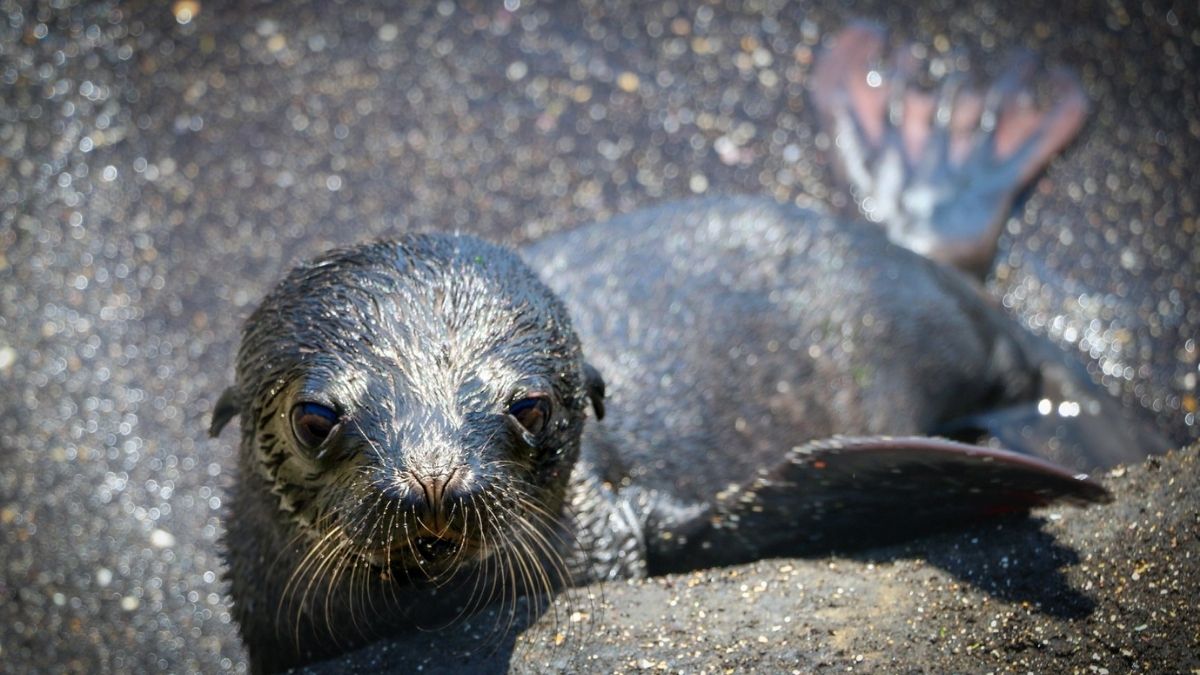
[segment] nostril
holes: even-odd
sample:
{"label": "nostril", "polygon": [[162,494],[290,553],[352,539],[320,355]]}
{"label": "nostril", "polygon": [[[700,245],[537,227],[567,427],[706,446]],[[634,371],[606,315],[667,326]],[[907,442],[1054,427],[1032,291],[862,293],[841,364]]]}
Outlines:
{"label": "nostril", "polygon": [[460,470],[456,467],[443,473],[422,476],[414,473],[412,477],[421,490],[427,507],[433,512],[437,512],[444,508],[448,495],[452,496],[456,494],[461,486],[462,481],[458,476]]}
{"label": "nostril", "polygon": [[453,472],[452,470],[449,474],[443,474],[432,477],[423,484],[426,489],[426,498],[431,507],[436,510],[441,508],[445,499],[446,487]]}
{"label": "nostril", "polygon": [[462,530],[469,497],[471,471],[465,467],[459,467],[421,471],[413,468],[396,472],[385,489],[385,494],[389,494],[398,508],[402,518],[411,519],[410,523],[415,526],[417,535],[438,538],[444,538]]}

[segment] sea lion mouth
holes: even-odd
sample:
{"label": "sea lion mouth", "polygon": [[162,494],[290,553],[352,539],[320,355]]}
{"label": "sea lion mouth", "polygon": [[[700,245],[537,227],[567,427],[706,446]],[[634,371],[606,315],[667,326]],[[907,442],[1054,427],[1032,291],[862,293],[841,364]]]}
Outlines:
{"label": "sea lion mouth", "polygon": [[443,533],[439,535],[425,535],[394,543],[389,546],[381,547],[365,552],[363,558],[372,565],[380,568],[422,570],[426,574],[439,573],[466,561],[474,559],[479,547],[467,537],[456,533]]}
{"label": "sea lion mouth", "polygon": [[427,562],[439,562],[449,559],[461,551],[463,547],[463,541],[459,539],[427,536],[418,538],[414,543],[414,548],[420,558]]}

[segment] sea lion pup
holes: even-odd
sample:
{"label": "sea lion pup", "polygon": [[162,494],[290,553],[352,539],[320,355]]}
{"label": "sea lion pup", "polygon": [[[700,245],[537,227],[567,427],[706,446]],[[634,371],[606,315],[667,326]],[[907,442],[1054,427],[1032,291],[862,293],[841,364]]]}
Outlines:
{"label": "sea lion pup", "polygon": [[[1052,358],[984,299],[965,275],[893,244],[879,226],[756,199],[726,198],[662,206],[546,239],[524,251],[541,276],[512,251],[465,235],[413,234],[333,252],[292,271],[248,318],[237,360],[237,380],[215,406],[212,434],[239,415],[243,434],[224,536],[234,608],[255,671],[277,670],[334,655],[388,632],[449,622],[484,603],[592,580],[644,575],[859,545],[1064,498],[1085,503],[1105,500],[1104,488],[1073,471],[1033,456],[923,436],[951,431],[963,439],[990,428],[987,415],[1044,401]],[[1120,445],[1114,450],[1065,458],[1088,467],[1145,454],[1137,447]],[[1028,172],[1010,172],[1008,190],[1015,191]],[[1024,130],[1026,142],[1042,133],[1042,122]]]}

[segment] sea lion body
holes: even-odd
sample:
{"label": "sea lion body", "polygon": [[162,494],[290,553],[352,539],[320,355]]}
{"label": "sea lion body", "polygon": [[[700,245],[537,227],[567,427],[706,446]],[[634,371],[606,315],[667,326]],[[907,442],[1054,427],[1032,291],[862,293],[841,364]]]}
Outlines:
{"label": "sea lion body", "polygon": [[1018,344],[1013,324],[985,305],[966,279],[888,242],[873,225],[759,199],[720,198],[670,204],[549,238],[525,251],[525,256],[567,304],[590,361],[605,377],[612,415],[585,430],[584,454],[596,453],[595,465],[626,470],[605,476],[614,485],[629,477],[653,486],[667,484],[680,500],[703,501],[725,486],[750,479],[781,451],[805,440],[847,435],[918,435],[935,433],[948,420],[1035,395],[1039,375]]}
{"label": "sea lion body", "polygon": [[[336,252],[291,273],[250,317],[238,359],[238,382],[217,408],[214,431],[236,413],[243,421],[242,448],[225,538],[236,615],[257,670],[276,670],[332,655],[395,629],[443,626],[479,604],[593,579],[636,576],[810,548],[802,525],[784,545],[722,544],[719,556],[692,549],[729,534],[706,531],[729,485],[751,486],[771,468],[790,476],[798,445],[834,434],[928,435],[955,418],[1037,396],[1038,364],[1024,351],[1015,326],[983,301],[967,278],[889,242],[879,229],[760,199],[722,199],[669,205],[548,239],[525,252],[563,299],[556,296],[513,252],[464,235],[414,235]],[[337,410],[339,425],[321,446],[302,450],[288,418],[306,400]],[[552,421],[533,442],[505,408],[535,390],[554,398]],[[784,504],[771,518],[781,525],[808,512]],[[607,418],[583,426],[588,403]],[[442,496],[432,498],[427,488],[449,473]],[[427,543],[447,550],[424,557]],[[1080,484],[1089,500],[1098,488]]]}
{"label": "sea lion body", "polygon": [[[1094,503],[1108,495],[1076,471],[1134,459],[1162,447],[1139,436],[1105,398],[986,299],[971,276],[995,247],[996,226],[1022,185],[1078,130],[1083,114],[1078,86],[1065,78],[1063,102],[1046,109],[1006,103],[1003,96],[942,96],[947,111],[926,135],[932,100],[885,79],[892,98],[918,110],[899,130],[881,122],[885,97],[866,79],[883,41],[872,29],[845,30],[818,74],[817,106],[839,140],[841,166],[870,203],[886,203],[897,221],[886,227],[760,199],[722,198],[669,204],[544,239],[523,255],[468,236],[424,233],[333,252],[290,273],[246,322],[234,385],[218,402],[211,431],[240,416],[243,440],[225,536],[234,609],[255,670],[278,670],[339,653],[391,631],[444,625],[489,602],[516,606],[520,596],[544,597],[566,584],[667,572],[856,545],[986,516],[1022,511],[1058,498]],[[928,437],[937,434],[968,442],[988,436],[1027,451],[1025,455]],[[1020,78],[993,91],[1020,92]]]}

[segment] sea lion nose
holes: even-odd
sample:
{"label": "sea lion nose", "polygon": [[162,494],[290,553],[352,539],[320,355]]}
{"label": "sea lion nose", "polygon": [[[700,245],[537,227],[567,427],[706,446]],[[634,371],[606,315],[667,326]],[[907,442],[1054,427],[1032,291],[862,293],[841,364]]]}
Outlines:
{"label": "sea lion nose", "polygon": [[413,475],[413,480],[420,486],[424,499],[424,515],[419,519],[425,534],[414,541],[416,553],[426,562],[434,562],[447,559],[456,553],[461,545],[460,535],[450,526],[451,504],[461,485],[457,468],[448,471],[431,475]]}
{"label": "sea lion nose", "polygon": [[449,532],[451,519],[455,514],[454,505],[460,502],[466,490],[465,472],[457,467],[435,472],[411,472],[409,477],[415,489],[409,494],[425,535],[435,538],[453,537],[453,533]]}
{"label": "sea lion nose", "polygon": [[426,507],[435,514],[444,510],[448,492],[454,492],[453,486],[457,486],[456,477],[459,471],[456,467],[444,472],[428,475],[413,474],[413,478],[420,487],[423,494]]}

